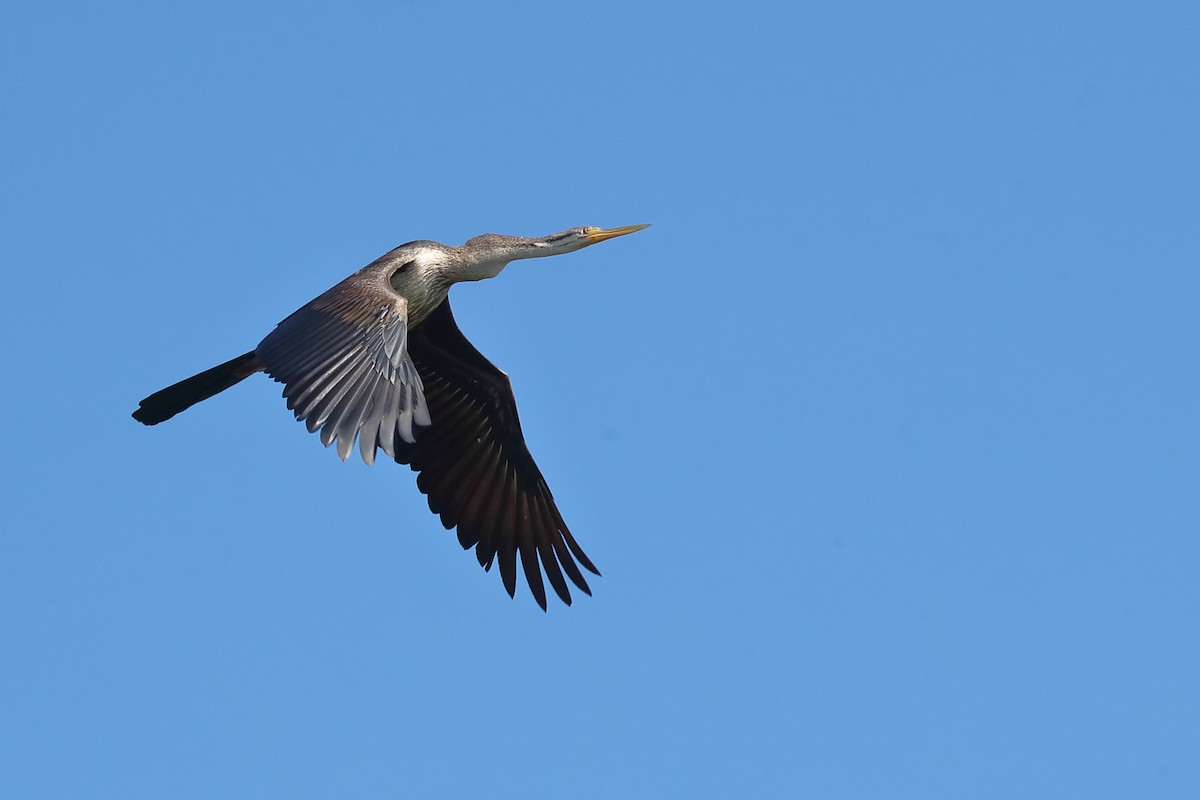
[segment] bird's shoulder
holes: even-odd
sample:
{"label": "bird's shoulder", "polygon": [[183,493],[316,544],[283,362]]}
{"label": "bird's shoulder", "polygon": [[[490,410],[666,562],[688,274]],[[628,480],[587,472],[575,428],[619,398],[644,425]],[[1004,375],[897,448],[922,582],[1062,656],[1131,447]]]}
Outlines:
{"label": "bird's shoulder", "polygon": [[404,314],[407,307],[406,299],[394,290],[389,279],[395,267],[390,269],[377,261],[347,277],[311,301],[307,307],[315,311],[333,313],[347,320],[362,323],[368,318],[380,315]]}

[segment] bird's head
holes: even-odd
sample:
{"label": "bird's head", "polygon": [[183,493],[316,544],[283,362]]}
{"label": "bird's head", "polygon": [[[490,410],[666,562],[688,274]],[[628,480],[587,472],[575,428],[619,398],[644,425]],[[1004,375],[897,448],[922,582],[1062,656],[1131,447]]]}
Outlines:
{"label": "bird's head", "polygon": [[572,252],[605,240],[633,233],[650,227],[644,224],[605,229],[592,226],[577,227],[539,239],[526,240],[532,244],[532,251],[529,257],[567,253]]}
{"label": "bird's head", "polygon": [[644,224],[606,229],[590,226],[572,228],[565,231],[538,238],[515,237],[496,234],[485,234],[472,238],[456,251],[462,267],[456,276],[456,280],[478,280],[495,276],[512,260],[551,256],[573,252],[605,240],[636,232],[650,227]]}

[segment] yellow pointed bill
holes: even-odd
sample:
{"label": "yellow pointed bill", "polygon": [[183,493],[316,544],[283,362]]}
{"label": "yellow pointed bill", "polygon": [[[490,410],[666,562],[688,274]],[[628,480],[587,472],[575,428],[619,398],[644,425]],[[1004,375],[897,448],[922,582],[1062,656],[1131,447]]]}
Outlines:
{"label": "yellow pointed bill", "polygon": [[585,237],[589,245],[613,238],[633,233],[650,227],[649,224],[626,226],[609,229],[594,228],[585,233]]}

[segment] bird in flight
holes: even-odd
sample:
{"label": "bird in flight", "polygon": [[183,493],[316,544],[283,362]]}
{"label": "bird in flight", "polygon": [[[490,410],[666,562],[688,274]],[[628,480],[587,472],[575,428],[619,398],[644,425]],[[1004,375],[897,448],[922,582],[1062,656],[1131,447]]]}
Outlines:
{"label": "bird in flight", "polygon": [[579,566],[600,575],[568,529],[524,441],[509,377],[475,349],[455,324],[447,294],[453,283],[494,278],[512,261],[567,253],[650,226],[635,225],[609,229],[579,227],[536,239],[484,233],[455,248],[431,241],[413,241],[386,253],[288,316],[251,351],[145,397],[132,417],[153,426],[261,371],[282,384],[288,408],[345,461],[357,443],[362,459],[370,466],[378,450],[417,472],[417,485],[446,529],[456,528],[463,549],[473,548],[485,571],[496,561],[507,594],[515,595],[518,556],[531,593],[544,611],[547,604],[542,572],[564,604],[572,601],[565,575],[585,594],[592,594]]}

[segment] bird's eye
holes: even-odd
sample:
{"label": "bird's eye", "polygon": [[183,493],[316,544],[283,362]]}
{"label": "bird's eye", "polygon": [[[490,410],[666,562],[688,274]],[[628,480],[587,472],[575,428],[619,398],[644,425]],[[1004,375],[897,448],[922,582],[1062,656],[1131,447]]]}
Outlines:
{"label": "bird's eye", "polygon": [[579,232],[584,235],[590,234],[598,230],[595,226],[585,226],[581,228],[580,227]]}

